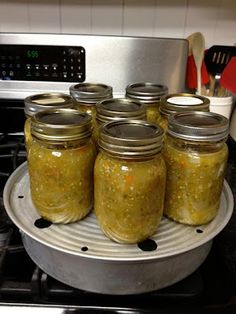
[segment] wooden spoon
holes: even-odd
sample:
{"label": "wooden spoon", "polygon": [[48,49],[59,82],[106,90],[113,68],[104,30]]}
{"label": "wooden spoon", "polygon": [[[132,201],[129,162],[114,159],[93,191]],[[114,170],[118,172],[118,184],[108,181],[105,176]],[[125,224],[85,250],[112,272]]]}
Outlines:
{"label": "wooden spoon", "polygon": [[192,51],[196,66],[197,70],[197,93],[200,94],[201,94],[201,80],[202,82],[201,75],[201,71],[202,63],[204,59],[205,43],[204,37],[203,37],[202,33],[198,32],[197,32],[193,34],[192,41]]}
{"label": "wooden spoon", "polygon": [[[187,82],[190,87],[191,84],[191,88],[195,87],[198,94],[204,94],[206,95],[207,93],[205,85],[209,82],[209,76],[206,69],[204,61],[204,53],[205,43],[203,35],[201,33],[197,32],[190,35],[187,38],[189,44],[188,59],[187,78]],[[194,82],[196,78],[196,85],[194,85]],[[198,41],[201,45],[201,48],[198,43]],[[192,63],[192,62],[194,62],[194,67]]]}

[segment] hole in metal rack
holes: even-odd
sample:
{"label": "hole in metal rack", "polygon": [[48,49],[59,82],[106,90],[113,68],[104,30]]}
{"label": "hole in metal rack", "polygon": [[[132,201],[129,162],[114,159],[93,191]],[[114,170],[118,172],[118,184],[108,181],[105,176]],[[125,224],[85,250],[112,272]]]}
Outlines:
{"label": "hole in metal rack", "polygon": [[154,240],[150,239],[145,239],[147,240],[142,241],[137,244],[139,248],[143,251],[152,251],[156,250],[158,245],[157,244]]}
{"label": "hole in metal rack", "polygon": [[34,222],[34,226],[40,229],[42,229],[50,227],[52,224],[53,223],[42,218],[40,218],[38,219]]}
{"label": "hole in metal rack", "polygon": [[196,232],[199,233],[203,233],[203,230],[201,229],[196,229]]}
{"label": "hole in metal rack", "polygon": [[81,246],[81,251],[86,252],[88,249],[88,247],[86,246],[82,247]]}
{"label": "hole in metal rack", "polygon": [[19,199],[23,199],[25,197],[23,195],[19,195],[18,197]]}

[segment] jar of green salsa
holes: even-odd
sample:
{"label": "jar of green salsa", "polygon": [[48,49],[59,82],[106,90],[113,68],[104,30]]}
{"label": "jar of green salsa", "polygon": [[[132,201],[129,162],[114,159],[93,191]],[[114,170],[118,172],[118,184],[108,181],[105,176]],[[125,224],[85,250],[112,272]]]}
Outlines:
{"label": "jar of green salsa", "polygon": [[126,87],[126,97],[136,100],[140,101],[146,105],[146,109],[147,121],[154,123],[157,123],[158,118],[159,120],[160,113],[159,109],[160,105],[160,98],[168,93],[168,87],[164,85],[154,83],[146,82],[140,82],[142,83],[137,83],[131,84]]}
{"label": "jar of green salsa", "polygon": [[93,120],[93,122],[96,116],[96,103],[104,99],[111,98],[112,98],[113,94],[112,96],[113,91],[112,87],[105,84],[95,83],[79,83],[74,85],[70,86],[70,94],[73,98],[75,101],[75,108],[83,112],[85,112],[92,116]]}
{"label": "jar of green salsa", "polygon": [[145,105],[138,101],[133,100],[126,98],[115,98],[111,99],[106,99],[99,102],[96,106],[97,110],[96,121],[94,127],[93,136],[96,143],[99,136],[99,131],[102,125],[106,124],[104,123],[120,120],[128,120],[135,119],[140,120],[146,120],[146,112]]}
{"label": "jar of green salsa", "polygon": [[116,121],[105,124],[101,129],[100,136],[98,142],[100,150],[95,163],[94,178],[94,186],[95,192],[94,207],[97,218],[101,228],[105,235],[116,242],[127,243],[136,243],[145,239],[155,233],[160,222],[163,212],[166,174],[166,169],[164,161],[160,152],[162,147],[163,130],[154,124],[138,120],[132,120],[128,121]]}
{"label": "jar of green salsa", "polygon": [[25,107],[24,112],[25,110],[26,119],[24,127],[24,131],[25,139],[26,150],[28,151],[32,141],[31,132],[30,130],[31,126],[31,119],[36,113],[44,110],[51,109],[56,108],[54,109],[65,108],[72,108],[73,106],[73,100],[69,95],[61,93],[53,92],[49,93],[47,93],[37,94],[26,97],[24,101]]}
{"label": "jar of green salsa", "polygon": [[158,116],[157,123],[159,125],[165,130],[167,130],[168,124],[168,119],[170,115],[178,112],[187,111],[199,111],[208,112],[209,110],[210,102],[208,98],[201,96],[193,94],[185,93],[179,93],[175,94],[169,94],[165,96],[161,97],[160,104],[160,115]]}
{"label": "jar of green salsa", "polygon": [[40,215],[47,220],[57,223],[68,223],[78,221],[88,214],[92,208],[93,204],[93,170],[96,154],[94,144],[91,140],[91,118],[88,114],[79,112],[73,109],[52,109],[37,113],[32,119],[31,125],[32,141],[28,154],[28,161],[32,201]]}
{"label": "jar of green salsa", "polygon": [[164,214],[170,218],[178,222],[190,225],[198,225],[205,224],[211,221],[216,215],[220,204],[220,200],[226,168],[228,152],[227,146],[225,142],[227,138],[229,125],[226,118],[218,114],[206,112],[182,112],[170,116],[166,139],[163,151],[163,156],[165,160],[167,168],[167,178]]}

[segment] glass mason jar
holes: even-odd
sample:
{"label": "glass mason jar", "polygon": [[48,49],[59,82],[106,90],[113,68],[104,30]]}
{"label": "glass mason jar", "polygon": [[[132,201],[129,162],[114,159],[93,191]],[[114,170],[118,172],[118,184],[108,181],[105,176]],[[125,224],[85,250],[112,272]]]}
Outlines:
{"label": "glass mason jar", "polygon": [[228,120],[224,117],[215,113],[203,112],[183,112],[172,115],[169,119],[169,124],[165,144],[162,151],[167,167],[167,178],[164,214],[170,218],[178,222],[190,225],[199,225],[209,223],[216,215],[219,207],[224,178],[227,162],[228,150],[225,142],[228,135]]}
{"label": "glass mason jar", "polygon": [[91,117],[85,113],[81,113],[74,109],[52,109],[37,113],[32,119],[31,125],[32,141],[28,154],[28,161],[32,201],[39,213],[44,219],[57,223],[68,223],[77,221],[81,219],[89,213],[93,205],[93,168],[96,155],[94,145],[91,139]]}
{"label": "glass mason jar", "polygon": [[96,120],[94,126],[93,137],[96,143],[99,136],[99,131],[102,125],[106,124],[104,123],[120,120],[128,120],[132,119],[141,120],[146,120],[146,110],[145,105],[140,102],[126,98],[114,98],[112,99],[107,99],[100,102],[96,104],[97,110]]}
{"label": "glass mason jar", "polygon": [[25,106],[25,109],[24,109],[26,117],[24,128],[25,142],[27,152],[31,144],[32,140],[30,128],[31,128],[31,119],[34,114],[41,111],[54,108],[56,109],[63,108],[72,108],[73,106],[73,99],[68,95],[62,93],[58,93],[52,92],[54,93],[46,93],[33,95],[25,98],[24,102]]}
{"label": "glass mason jar", "polygon": [[111,98],[112,98],[112,95],[113,91],[112,87],[104,84],[94,83],[80,83],[78,84],[72,85],[70,88],[70,94],[73,98],[75,101],[75,108],[83,112],[85,112],[91,115],[94,121],[96,114],[96,103],[104,99]]}
{"label": "glass mason jar", "polygon": [[156,123],[159,118],[160,114],[159,108],[160,104],[160,98],[168,93],[168,86],[152,83],[147,82],[145,83],[137,83],[131,84],[126,87],[126,97],[136,100],[140,101],[146,105],[146,109],[147,121],[154,123]]}
{"label": "glass mason jar", "polygon": [[178,112],[185,111],[199,111],[208,112],[209,110],[210,102],[208,98],[201,96],[193,94],[183,93],[178,93],[176,94],[169,94],[165,96],[161,97],[160,104],[160,114],[157,120],[157,124],[160,125],[166,132],[168,125],[168,119],[170,115]]}
{"label": "glass mason jar", "polygon": [[139,120],[130,120],[128,121],[118,121],[107,123],[102,127],[98,143],[100,150],[95,163],[94,176],[94,188],[95,190],[94,207],[97,218],[101,228],[105,235],[116,242],[125,243],[136,243],[145,239],[155,233],[160,222],[163,212],[165,187],[166,173],[165,163],[160,152],[162,147],[163,130],[154,124]]}

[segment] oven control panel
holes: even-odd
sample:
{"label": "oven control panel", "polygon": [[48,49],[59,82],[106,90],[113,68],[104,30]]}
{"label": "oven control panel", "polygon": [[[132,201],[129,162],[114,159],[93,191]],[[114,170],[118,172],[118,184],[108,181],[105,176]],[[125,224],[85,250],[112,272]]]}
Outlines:
{"label": "oven control panel", "polygon": [[81,82],[85,81],[85,49],[80,46],[67,46],[21,45],[10,45],[0,44],[0,80],[9,80],[40,81],[47,81],[70,82]]}

